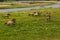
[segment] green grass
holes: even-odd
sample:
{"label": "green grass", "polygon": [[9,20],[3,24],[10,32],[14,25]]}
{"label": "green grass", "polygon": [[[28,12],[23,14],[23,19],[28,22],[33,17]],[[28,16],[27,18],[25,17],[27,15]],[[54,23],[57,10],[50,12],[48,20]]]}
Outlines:
{"label": "green grass", "polygon": [[[13,8],[21,8],[28,7],[37,6],[41,6],[54,4],[57,2],[31,2],[33,3],[29,2],[16,2],[18,3],[14,2],[0,2],[0,9],[4,9]],[[6,5],[7,6],[2,6],[2,5]]]}
{"label": "green grass", "polygon": [[[43,9],[39,10],[41,9],[35,10],[21,11],[16,12],[12,12],[0,13],[0,40],[60,40],[60,8],[58,8],[52,9],[54,8],[50,8],[48,9]],[[3,24],[8,20],[12,18],[16,18],[16,24],[11,26],[7,26]],[[42,14],[41,16],[37,17],[28,16],[29,13],[34,12],[34,11],[39,12],[43,13]],[[44,14],[47,12],[51,13],[52,18],[50,19],[52,20],[47,22],[44,17]],[[5,19],[1,16],[4,14],[7,14],[5,13],[10,13],[11,15],[9,19]]]}

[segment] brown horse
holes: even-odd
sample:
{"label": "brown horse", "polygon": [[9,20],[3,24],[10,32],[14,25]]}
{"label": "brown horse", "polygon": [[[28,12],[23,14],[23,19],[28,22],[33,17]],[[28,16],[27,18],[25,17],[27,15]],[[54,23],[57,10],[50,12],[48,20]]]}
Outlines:
{"label": "brown horse", "polygon": [[45,16],[47,21],[51,19],[51,17],[50,13],[46,13]]}
{"label": "brown horse", "polygon": [[30,14],[28,15],[30,16],[40,16],[40,13],[38,12],[34,12]]}
{"label": "brown horse", "polygon": [[5,18],[9,18],[10,14],[6,14],[2,17]]}
{"label": "brown horse", "polygon": [[12,19],[10,20],[5,23],[5,24],[9,26],[15,24],[16,20],[17,19]]}

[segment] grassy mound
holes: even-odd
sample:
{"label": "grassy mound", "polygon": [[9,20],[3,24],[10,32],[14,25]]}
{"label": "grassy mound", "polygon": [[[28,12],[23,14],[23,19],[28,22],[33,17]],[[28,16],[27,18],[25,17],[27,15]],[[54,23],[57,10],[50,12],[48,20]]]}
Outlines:
{"label": "grassy mound", "polygon": [[[21,11],[15,12],[7,12],[9,13],[12,15],[9,17],[9,19],[4,19],[2,16],[2,15],[8,13],[6,12],[7,13],[0,13],[0,40],[60,40],[60,10],[59,12],[60,8],[52,9],[54,8],[51,8],[47,9],[43,9],[39,10],[41,9],[35,10]],[[16,18],[16,24],[11,26],[7,26],[3,24],[8,20],[11,19],[12,18]],[[49,21],[47,22],[44,17],[44,14],[47,12],[51,13],[52,18],[51,21]],[[43,14],[41,16],[37,17],[28,16],[29,13],[33,12],[37,11],[35,12],[40,12]]]}

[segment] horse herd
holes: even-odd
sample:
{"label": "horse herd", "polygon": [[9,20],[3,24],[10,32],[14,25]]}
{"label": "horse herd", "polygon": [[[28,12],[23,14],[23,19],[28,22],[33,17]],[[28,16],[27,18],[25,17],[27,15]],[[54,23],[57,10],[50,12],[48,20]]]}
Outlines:
{"label": "horse herd", "polygon": [[[32,12],[34,13],[30,13],[29,16],[41,16],[41,12]],[[47,13],[43,16],[45,16],[45,18],[47,21],[51,19],[51,17],[50,13]]]}
{"label": "horse herd", "polygon": [[[14,25],[16,22],[16,18],[11,18],[13,19],[9,19],[5,24],[9,26],[12,25]],[[28,16],[41,16],[41,13],[37,12],[33,12],[33,13],[28,14]],[[51,17],[50,13],[46,13],[45,16],[45,18],[47,21],[51,19]],[[4,13],[3,18],[10,18],[8,17],[12,15],[8,13],[9,14],[5,14]]]}

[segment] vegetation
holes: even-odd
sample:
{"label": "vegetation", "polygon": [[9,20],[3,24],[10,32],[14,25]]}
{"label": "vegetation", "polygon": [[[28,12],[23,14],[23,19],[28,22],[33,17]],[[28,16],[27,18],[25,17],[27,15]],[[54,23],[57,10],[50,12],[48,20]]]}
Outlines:
{"label": "vegetation", "polygon": [[60,0],[0,0],[1,1],[60,1]]}
{"label": "vegetation", "polygon": [[37,6],[41,6],[53,4],[56,2],[0,2],[0,9],[4,9],[11,8],[21,8],[26,7]]}
{"label": "vegetation", "polygon": [[[60,8],[54,8],[56,9],[52,8],[47,8],[49,9],[44,9],[32,10],[24,11],[12,12],[8,12],[0,13],[0,40],[60,40]],[[11,26],[8,26],[4,24],[7,20],[11,19],[12,18],[16,18],[16,24]],[[52,13],[51,14],[52,17],[50,21],[46,21],[44,15],[46,12]],[[31,12],[41,12],[42,15],[37,17],[28,16],[29,13],[33,13]],[[5,19],[1,16],[4,15],[6,13],[7,14],[8,13],[12,15],[9,17],[9,19]]]}

